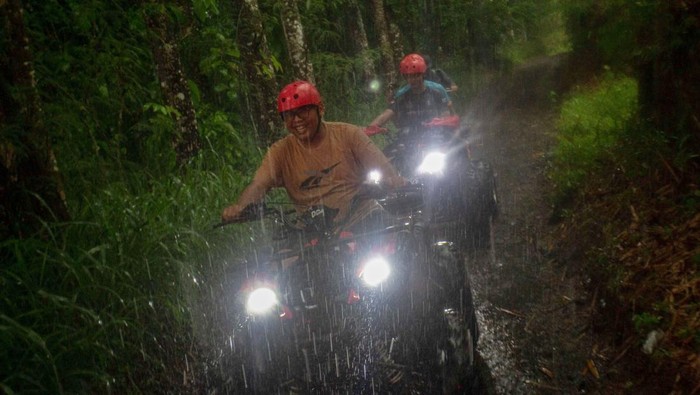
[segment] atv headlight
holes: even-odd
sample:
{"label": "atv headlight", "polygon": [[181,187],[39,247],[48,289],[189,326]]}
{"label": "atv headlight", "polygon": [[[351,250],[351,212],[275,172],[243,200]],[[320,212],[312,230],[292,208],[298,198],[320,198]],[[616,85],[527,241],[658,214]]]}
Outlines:
{"label": "atv headlight", "polygon": [[248,312],[254,314],[263,314],[269,312],[278,302],[276,293],[272,289],[265,287],[260,287],[251,292],[248,296],[246,306]]}
{"label": "atv headlight", "polygon": [[368,173],[367,178],[367,183],[372,184],[379,184],[381,181],[382,177],[382,173],[378,170],[373,170]]}
{"label": "atv headlight", "polygon": [[442,173],[445,166],[446,154],[439,152],[432,152],[427,154],[419,166],[417,170],[417,174],[437,174]]}
{"label": "atv headlight", "polygon": [[359,275],[360,278],[368,285],[373,287],[388,279],[391,272],[389,263],[382,256],[378,256],[372,258],[365,262]]}

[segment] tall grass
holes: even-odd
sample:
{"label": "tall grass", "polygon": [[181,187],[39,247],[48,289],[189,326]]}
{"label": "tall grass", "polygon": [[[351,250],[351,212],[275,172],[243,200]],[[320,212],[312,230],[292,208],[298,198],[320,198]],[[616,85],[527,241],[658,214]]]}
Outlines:
{"label": "tall grass", "polygon": [[150,176],[144,173],[130,174],[129,183],[114,181],[99,190],[85,191],[89,197],[73,200],[74,222],[45,225],[44,236],[5,240],[0,245],[3,266],[0,272],[0,352],[1,390],[5,393],[147,393],[178,392],[195,381],[197,338],[195,332],[210,308],[203,303],[214,284],[206,283],[231,262],[239,234],[235,228],[216,232],[211,229],[223,206],[235,198],[246,181],[238,167],[211,164],[215,152],[208,152],[205,163],[196,164],[186,175]]}
{"label": "tall grass", "polygon": [[577,191],[590,174],[600,169],[604,163],[616,159],[614,147],[627,138],[635,138],[630,132],[637,105],[637,88],[636,81],[628,77],[609,74],[598,84],[579,89],[563,102],[559,119],[557,123],[557,144],[554,148],[549,175],[555,186],[557,200],[565,200]]}

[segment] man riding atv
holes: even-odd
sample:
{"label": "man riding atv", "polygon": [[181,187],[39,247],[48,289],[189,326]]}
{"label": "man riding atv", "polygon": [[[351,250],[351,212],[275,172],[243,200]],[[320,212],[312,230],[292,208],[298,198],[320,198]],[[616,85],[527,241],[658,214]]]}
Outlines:
{"label": "man riding atv", "polygon": [[383,150],[403,177],[420,182],[424,187],[424,211],[426,222],[436,226],[429,233],[431,237],[443,237],[458,244],[471,247],[485,247],[490,243],[491,223],[497,212],[497,203],[494,172],[488,163],[472,157],[470,148],[458,116],[452,115],[450,98],[442,85],[424,79],[427,68],[424,58],[416,54],[410,54],[400,62],[400,71],[409,84],[398,90],[389,108],[375,118],[365,130],[367,136],[385,132],[381,126],[392,119],[399,130]]}
{"label": "man riding atv", "polygon": [[305,81],[296,81],[283,88],[277,98],[278,111],[282,117],[286,128],[291,134],[271,145],[252,181],[241,194],[236,203],[224,208],[221,218],[223,222],[230,222],[238,218],[246,207],[262,200],[267,192],[273,187],[284,187],[299,212],[311,206],[322,205],[338,211],[333,221],[338,224],[346,221],[353,203],[353,212],[367,215],[380,207],[371,199],[355,201],[368,172],[372,170],[381,170],[385,184],[391,187],[403,185],[404,181],[397,173],[386,157],[363,132],[360,127],[347,123],[323,121],[324,105],[321,97],[315,86]]}
{"label": "man riding atv", "polygon": [[421,129],[424,123],[429,122],[434,118],[443,117],[452,113],[452,103],[446,90],[440,84],[424,79],[427,68],[425,60],[419,54],[409,54],[400,62],[399,70],[408,83],[396,92],[388,108],[373,120],[368,126],[365,131],[369,136],[384,131],[381,127],[392,119],[399,129]]}

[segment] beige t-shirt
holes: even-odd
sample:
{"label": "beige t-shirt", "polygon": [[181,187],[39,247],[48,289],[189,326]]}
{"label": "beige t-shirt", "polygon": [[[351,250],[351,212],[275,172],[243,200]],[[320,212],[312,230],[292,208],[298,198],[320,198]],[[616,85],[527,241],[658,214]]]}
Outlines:
{"label": "beige t-shirt", "polygon": [[289,135],[273,144],[268,151],[255,175],[255,180],[268,188],[284,187],[300,212],[313,205],[323,205],[340,210],[335,219],[336,224],[346,218],[350,203],[371,170],[380,170],[387,183],[392,186],[401,185],[401,180],[393,167],[384,155],[363,132],[359,126],[338,122],[323,122],[326,133],[322,142],[316,147],[304,146],[294,135]]}

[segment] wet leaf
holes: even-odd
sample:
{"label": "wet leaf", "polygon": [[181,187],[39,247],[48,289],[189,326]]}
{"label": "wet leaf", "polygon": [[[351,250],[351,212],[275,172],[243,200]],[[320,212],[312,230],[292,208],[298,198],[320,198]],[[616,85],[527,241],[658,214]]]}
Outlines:
{"label": "wet leaf", "polygon": [[589,359],[586,364],[587,364],[587,370],[597,379],[601,378],[600,377],[600,375],[596,366],[593,360]]}
{"label": "wet leaf", "polygon": [[551,379],[554,379],[555,377],[554,373],[550,370],[545,367],[540,367],[540,371]]}

